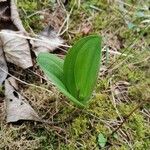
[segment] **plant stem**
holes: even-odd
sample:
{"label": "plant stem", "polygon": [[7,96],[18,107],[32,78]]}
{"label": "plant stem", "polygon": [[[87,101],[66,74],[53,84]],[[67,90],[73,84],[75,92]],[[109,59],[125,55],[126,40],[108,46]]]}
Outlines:
{"label": "plant stem", "polygon": [[145,101],[143,101],[136,106],[124,119],[122,122],[111,134],[112,135],[118,131],[129,118],[132,114],[144,104],[150,101],[150,99],[149,99]]}

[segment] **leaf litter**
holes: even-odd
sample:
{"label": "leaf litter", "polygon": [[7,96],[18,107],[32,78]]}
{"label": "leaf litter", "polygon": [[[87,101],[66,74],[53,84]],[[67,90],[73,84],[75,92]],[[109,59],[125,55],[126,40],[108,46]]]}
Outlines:
{"label": "leaf litter", "polygon": [[[30,48],[27,40],[22,38],[11,35],[10,37],[9,33],[13,33],[16,31],[6,30],[2,30],[0,36],[1,41],[2,39],[3,48],[4,54],[5,52],[6,61],[14,64],[24,69],[28,68],[32,66],[33,66],[30,50]],[[7,33],[9,34],[4,34]],[[19,34],[18,32],[17,34]]]}
{"label": "leaf litter", "polygon": [[6,118],[7,123],[14,122],[16,122],[20,120],[30,120],[39,121],[40,119],[40,118],[33,108],[31,107],[27,101],[22,95],[17,92],[16,83],[16,81],[11,77],[9,77],[9,78],[5,80],[5,98],[6,108],[7,120]]}
{"label": "leaf litter", "polygon": [[51,52],[54,50],[63,43],[63,41],[56,33],[51,27],[46,27],[42,32],[38,34],[36,38],[31,38],[27,35],[31,35],[30,34],[26,32],[25,28],[24,28],[21,20],[19,17],[19,15],[15,1],[13,0],[7,1],[9,0],[1,0],[0,3],[0,21],[1,19],[0,26],[0,84],[1,86],[3,82],[4,83],[5,91],[5,96],[7,123],[14,122],[16,122],[20,120],[32,120],[36,121],[50,123],[41,119],[36,112],[30,105],[26,99],[20,94],[19,94],[18,90],[16,86],[17,85],[15,79],[11,77],[7,77],[9,73],[9,65],[7,68],[7,63],[11,63],[23,69],[25,69],[29,68],[33,66],[33,59],[31,55],[31,50],[35,53],[36,57],[40,52]]}
{"label": "leaf litter", "polygon": [[7,77],[7,73],[6,73],[8,70],[7,66],[4,55],[2,49],[2,44],[0,40],[0,68],[4,69],[6,72],[5,72],[0,69],[0,85],[2,85],[2,84],[6,78]]}

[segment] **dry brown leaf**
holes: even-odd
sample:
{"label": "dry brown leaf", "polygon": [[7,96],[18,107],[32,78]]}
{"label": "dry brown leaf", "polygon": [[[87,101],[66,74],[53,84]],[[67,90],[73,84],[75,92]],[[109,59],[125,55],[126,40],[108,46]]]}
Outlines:
{"label": "dry brown leaf", "polygon": [[16,85],[15,80],[11,77],[5,80],[5,97],[6,109],[7,119],[7,123],[14,122],[16,122],[20,120],[27,120],[40,121],[40,118],[33,108],[32,108],[24,97],[19,94],[13,86]]}
{"label": "dry brown leaf", "polygon": [[[7,61],[12,63],[24,69],[28,68],[32,66],[33,66],[32,60],[30,52],[30,48],[27,40],[23,38],[19,37],[18,37],[15,35],[12,34],[16,34],[18,33],[17,32],[9,30],[2,30],[2,32],[0,34],[0,38],[2,41],[3,47],[5,54],[6,59]],[[21,35],[21,33],[19,33],[17,34]]]}
{"label": "dry brown leaf", "polygon": [[51,52],[58,47],[63,43],[63,40],[59,37],[58,37],[56,33],[51,27],[48,27],[44,29],[39,35],[37,39],[40,39],[37,41],[32,41],[31,43],[33,47],[33,50],[37,56],[40,52]]}
{"label": "dry brown leaf", "polygon": [[[2,45],[1,44],[2,44],[0,40],[0,86],[2,83],[3,83],[7,76],[7,73],[5,73],[9,71],[8,70],[6,62],[3,54]],[[5,71],[6,72],[3,71],[4,69]]]}
{"label": "dry brown leaf", "polygon": [[92,28],[90,24],[84,24],[81,31],[83,35],[88,35],[90,32]]}

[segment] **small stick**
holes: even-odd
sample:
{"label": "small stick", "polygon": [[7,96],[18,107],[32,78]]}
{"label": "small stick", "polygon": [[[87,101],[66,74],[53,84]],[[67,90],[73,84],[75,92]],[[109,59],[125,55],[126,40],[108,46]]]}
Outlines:
{"label": "small stick", "polygon": [[148,102],[149,100],[150,102],[150,99],[149,99],[145,101],[143,101],[136,106],[124,119],[122,122],[111,134],[112,135],[118,131],[129,118],[132,114],[144,104]]}

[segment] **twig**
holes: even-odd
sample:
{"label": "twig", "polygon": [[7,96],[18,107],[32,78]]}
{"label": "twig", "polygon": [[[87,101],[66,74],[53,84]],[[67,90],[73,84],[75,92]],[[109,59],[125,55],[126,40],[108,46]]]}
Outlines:
{"label": "twig", "polygon": [[114,94],[114,88],[112,84],[112,79],[111,77],[109,82],[110,84],[111,93],[113,102],[112,102],[114,109],[115,107],[116,112],[118,115],[118,116],[121,120],[122,122],[122,116],[120,114],[119,110],[117,109],[116,102]]}
{"label": "twig", "polygon": [[[108,50],[109,53],[111,54],[118,55],[127,56],[127,54],[123,54],[119,52],[110,50]],[[104,47],[102,50],[104,52],[106,52],[107,51]],[[133,55],[129,55],[128,57],[133,57]],[[105,45],[105,47],[106,47],[106,46]]]}
{"label": "twig", "polygon": [[[69,13],[70,14],[67,14],[66,19],[64,21],[57,34],[60,35],[64,34],[68,29],[69,27],[68,23],[69,25],[69,19],[73,11],[75,4],[74,2],[74,4]],[[64,27],[66,23],[66,27],[62,32],[62,30]],[[67,13],[67,11],[65,12]]]}
{"label": "twig", "polygon": [[149,100],[150,102],[150,99],[149,99],[145,101],[143,101],[136,106],[124,119],[122,122],[111,134],[112,135],[118,131],[129,118],[132,114],[144,104],[148,102]]}
{"label": "twig", "polygon": [[28,83],[19,79],[8,72],[4,70],[4,69],[0,67],[1,70],[9,75],[16,80],[26,85],[30,86],[44,90],[50,93],[51,93],[53,92],[49,90],[40,86],[39,86],[32,84]]}
{"label": "twig", "polygon": [[[57,46],[58,43],[54,42],[56,41],[45,40],[47,39],[40,40],[42,39],[35,38],[28,36],[23,35],[15,33],[9,33],[4,31],[0,31],[0,34],[12,35],[18,37],[30,40],[38,41],[39,42],[43,42],[49,44],[56,44]],[[59,45],[58,46],[61,46],[69,48],[70,46],[59,43]],[[37,37],[39,36],[37,35],[36,35]]]}

